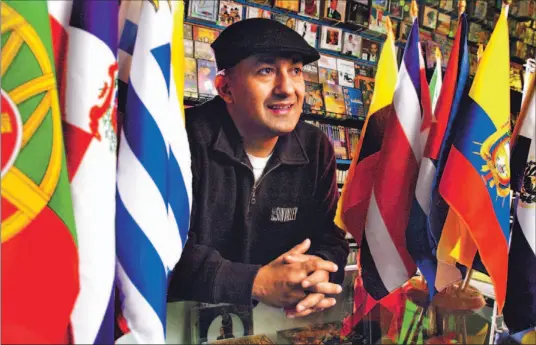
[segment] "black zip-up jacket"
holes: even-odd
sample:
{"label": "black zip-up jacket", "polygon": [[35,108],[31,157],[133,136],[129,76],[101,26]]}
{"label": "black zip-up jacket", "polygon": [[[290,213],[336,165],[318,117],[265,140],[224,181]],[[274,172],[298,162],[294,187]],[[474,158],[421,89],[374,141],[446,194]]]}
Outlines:
{"label": "black zip-up jacket", "polygon": [[267,264],[305,239],[310,237],[312,245],[308,253],[330,260],[338,265],[340,271],[331,275],[330,280],[338,283],[342,282],[348,254],[348,245],[343,232],[333,222],[337,204],[338,192],[335,175],[336,163],[333,149],[325,135],[317,128],[301,121],[291,133],[280,137],[261,177],[255,184],[253,171],[243,146],[242,140],[221,98],[217,97],[211,101],[186,111],[186,124],[192,159],[193,185],[193,204],[189,236],[180,260],[174,270],[170,284],[168,300],[180,299],[216,303],[251,304],[253,282],[260,267]]}

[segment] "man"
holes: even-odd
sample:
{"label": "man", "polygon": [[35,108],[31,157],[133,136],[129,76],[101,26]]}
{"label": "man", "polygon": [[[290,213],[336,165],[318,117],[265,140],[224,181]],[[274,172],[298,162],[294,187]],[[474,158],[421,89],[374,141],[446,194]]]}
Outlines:
{"label": "man", "polygon": [[377,57],[378,51],[378,47],[377,43],[371,43],[370,48],[370,50],[369,61],[374,62],[376,62],[378,59],[378,55]]}
{"label": "man", "polygon": [[327,18],[329,18],[335,20],[341,20],[341,14],[337,11],[338,0],[330,0],[330,5],[328,9],[327,10]]}
{"label": "man", "polygon": [[343,233],[333,222],[338,196],[335,174],[335,155],[327,137],[315,127],[298,121],[302,111],[305,85],[301,71],[303,66],[319,59],[319,53],[304,41],[297,32],[276,21],[256,17],[236,23],[223,31],[212,45],[219,71],[215,81],[219,96],[205,104],[186,110],[186,123],[192,155],[193,185],[193,204],[189,237],[180,261],[175,268],[169,291],[170,299],[194,300],[215,303],[251,304],[259,301],[272,306],[286,308],[288,317],[299,317],[334,306],[334,295],[340,293],[349,248]]}
{"label": "man", "polygon": [[344,42],[344,54],[349,55],[357,56],[358,44],[354,39],[352,34],[348,34],[348,40]]}

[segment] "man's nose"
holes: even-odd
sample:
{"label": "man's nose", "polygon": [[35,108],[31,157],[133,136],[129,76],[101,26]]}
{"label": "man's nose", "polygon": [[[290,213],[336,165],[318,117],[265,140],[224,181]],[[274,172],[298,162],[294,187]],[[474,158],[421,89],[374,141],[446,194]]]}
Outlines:
{"label": "man's nose", "polygon": [[287,71],[283,71],[279,73],[276,79],[276,84],[274,90],[274,92],[278,95],[286,96],[291,94],[294,93],[294,83],[292,78]]}

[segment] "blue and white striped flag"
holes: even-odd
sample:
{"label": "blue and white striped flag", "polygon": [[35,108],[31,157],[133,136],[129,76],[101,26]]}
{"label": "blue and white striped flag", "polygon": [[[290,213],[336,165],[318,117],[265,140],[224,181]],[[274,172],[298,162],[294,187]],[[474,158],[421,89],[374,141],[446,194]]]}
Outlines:
{"label": "blue and white striped flag", "polygon": [[126,16],[126,20],[120,24],[121,34],[119,46],[120,79],[127,83],[126,100],[119,142],[117,185],[117,267],[121,312],[133,337],[140,343],[165,343],[166,309],[166,299],[169,275],[179,259],[187,237],[191,204],[191,184],[190,153],[184,123],[183,111],[175,87],[175,78],[172,60],[172,50],[179,47],[172,46],[173,29],[182,30],[183,24],[173,22],[174,7],[178,2],[152,1],[123,1],[121,14]]}

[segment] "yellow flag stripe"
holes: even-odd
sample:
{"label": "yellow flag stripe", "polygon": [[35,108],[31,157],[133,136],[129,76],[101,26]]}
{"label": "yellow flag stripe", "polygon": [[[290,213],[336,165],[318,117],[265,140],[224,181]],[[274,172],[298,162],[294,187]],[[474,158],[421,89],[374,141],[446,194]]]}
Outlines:
{"label": "yellow flag stripe", "polygon": [[509,123],[510,109],[510,101],[509,78],[510,80],[509,43],[507,17],[506,9],[503,9],[480,62],[478,66],[475,78],[470,91],[470,95],[483,109],[493,122],[496,128],[501,128]]}

